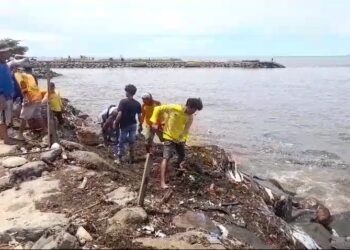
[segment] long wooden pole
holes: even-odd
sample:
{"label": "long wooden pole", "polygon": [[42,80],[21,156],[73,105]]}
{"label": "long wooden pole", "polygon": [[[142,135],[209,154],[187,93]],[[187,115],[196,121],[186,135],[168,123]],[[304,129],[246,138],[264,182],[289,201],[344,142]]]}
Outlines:
{"label": "long wooden pole", "polygon": [[152,165],[152,161],[150,153],[149,152],[146,156],[146,160],[145,162],[143,175],[139,192],[137,203],[137,205],[143,207],[144,203],[144,200],[145,196],[149,177],[149,173]]}
{"label": "long wooden pole", "polygon": [[49,98],[50,88],[50,77],[51,79],[50,72],[50,68],[48,63],[47,62],[46,69],[47,87],[47,93],[48,97],[47,104],[47,123],[48,139],[48,143],[50,147],[53,143],[53,136],[52,129],[53,129],[52,125],[53,125],[51,121],[52,119],[52,115],[51,111]]}

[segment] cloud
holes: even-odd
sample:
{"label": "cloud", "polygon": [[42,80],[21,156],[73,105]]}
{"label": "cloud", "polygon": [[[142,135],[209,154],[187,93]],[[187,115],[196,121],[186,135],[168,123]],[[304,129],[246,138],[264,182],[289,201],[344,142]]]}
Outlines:
{"label": "cloud", "polygon": [[[58,52],[62,47],[66,46],[67,53],[72,53],[68,50],[83,49],[101,51],[105,49],[90,46],[96,44],[104,44],[111,49],[120,45],[123,51],[135,50],[142,48],[146,51],[152,51],[157,54],[172,47],[174,51],[183,51],[192,50],[200,52],[198,48],[208,51],[215,44],[220,44],[220,39],[230,37],[237,39],[247,39],[251,37],[257,40],[255,47],[258,47],[259,39],[263,41],[270,40],[277,41],[281,38],[288,38],[299,39],[306,42],[323,37],[331,38],[336,42],[339,37],[350,37],[350,17],[348,13],[350,6],[350,0],[310,0],[306,1],[294,0],[176,0],[169,1],[159,0],[140,1],[136,0],[49,0],[37,0],[33,1],[21,0],[2,0],[0,12],[0,35],[12,34],[30,45],[34,44],[38,48],[39,43],[52,48],[56,47]],[[146,36],[147,42],[143,43],[136,41],[125,42],[125,38],[134,38],[141,39]],[[294,49],[286,44],[286,50]],[[250,48],[242,47],[243,51]],[[128,46],[134,46],[131,50]],[[201,41],[197,38],[206,39]],[[250,46],[255,46],[249,42]]]}

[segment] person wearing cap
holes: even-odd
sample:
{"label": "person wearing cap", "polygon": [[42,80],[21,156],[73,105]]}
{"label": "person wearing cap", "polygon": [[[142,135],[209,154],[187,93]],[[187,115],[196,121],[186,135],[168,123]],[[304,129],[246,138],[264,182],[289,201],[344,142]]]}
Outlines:
{"label": "person wearing cap", "polygon": [[14,94],[14,84],[12,78],[11,72],[6,62],[10,56],[10,48],[0,48],[0,137],[4,142],[6,144],[14,144],[15,142],[9,138],[7,128],[12,122],[12,106]]}
{"label": "person wearing cap", "polygon": [[32,73],[32,68],[28,65],[23,65],[24,72],[16,72],[15,77],[19,83],[22,91],[23,97],[23,103],[20,116],[21,124],[18,139],[24,140],[23,133],[27,122],[30,122],[34,124],[38,124],[43,129],[43,133],[46,133],[46,123],[42,117],[41,111],[42,95],[40,90],[38,86],[38,82],[36,78]]}
{"label": "person wearing cap", "polygon": [[151,94],[149,93],[144,93],[142,96],[143,103],[142,107],[141,118],[141,122],[139,126],[139,132],[140,134],[142,130],[146,140],[146,150],[149,154],[152,146],[155,133],[157,133],[158,136],[161,141],[161,133],[157,132],[160,131],[161,129],[161,119],[159,119],[158,124],[158,128],[155,132],[152,128],[152,123],[150,119],[153,113],[154,108],[162,104],[158,101],[154,100]]}
{"label": "person wearing cap", "polygon": [[163,105],[155,107],[150,121],[153,125],[155,131],[158,127],[157,123],[160,117],[165,114],[167,115],[163,131],[163,159],[161,163],[161,177],[160,175],[161,188],[165,189],[169,187],[168,186],[165,181],[165,175],[167,171],[169,161],[172,157],[174,152],[178,154],[177,165],[181,167],[183,163],[185,156],[185,144],[188,139],[189,134],[189,130],[192,124],[193,120],[193,114],[197,111],[203,110],[203,105],[200,98],[189,98],[186,103],[186,105],[173,104],[167,105]]}
{"label": "person wearing cap", "polygon": [[112,142],[116,144],[118,143],[119,131],[119,126],[113,125],[115,126],[111,126],[105,131],[103,131],[103,128],[106,122],[113,112],[114,111],[118,110],[117,109],[116,105],[110,105],[109,107],[105,109],[99,114],[98,119],[99,123],[101,124],[102,132],[104,140],[105,145],[108,145],[108,143]]}
{"label": "person wearing cap", "polygon": [[134,163],[134,145],[136,138],[137,127],[136,114],[138,118],[140,124],[141,122],[141,104],[133,98],[136,93],[137,89],[135,86],[130,84],[125,87],[126,96],[127,98],[120,100],[117,110],[114,110],[111,115],[107,120],[103,127],[103,131],[107,131],[108,128],[111,127],[114,121],[116,125],[119,125],[120,129],[119,141],[117,147],[117,156],[116,163],[119,164],[121,163],[125,154],[125,147],[128,142],[129,146],[129,163]]}
{"label": "person wearing cap", "polygon": [[47,103],[49,100],[49,105],[51,110],[53,114],[57,119],[60,126],[62,126],[64,123],[63,115],[64,107],[59,93],[57,92],[56,91],[55,83],[54,82],[50,82],[49,87],[49,93],[45,93],[44,97],[42,101],[43,104]]}

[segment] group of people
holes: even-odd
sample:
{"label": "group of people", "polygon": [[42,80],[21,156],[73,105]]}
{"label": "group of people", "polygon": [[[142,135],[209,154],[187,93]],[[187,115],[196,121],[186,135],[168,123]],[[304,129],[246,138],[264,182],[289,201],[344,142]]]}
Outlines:
{"label": "group of people", "polygon": [[[146,151],[150,154],[152,147],[154,138],[156,134],[164,146],[163,153],[163,159],[161,165],[161,188],[167,188],[168,187],[165,181],[165,176],[168,166],[169,161],[176,152],[178,156],[177,165],[181,167],[185,157],[185,144],[188,139],[189,130],[193,121],[193,114],[197,111],[202,110],[203,106],[202,102],[200,98],[188,98],[185,105],[175,104],[162,105],[159,101],[154,100],[150,93],[146,93],[142,95],[143,105],[133,98],[138,89],[133,85],[127,85],[125,88],[126,98],[121,100],[118,106],[112,105],[102,112],[101,116],[103,133],[105,142],[114,141],[115,147],[116,163],[120,164],[125,158],[126,145],[129,144],[129,161],[134,162],[134,145],[136,138],[136,133],[143,133],[146,139]],[[23,132],[27,124],[38,124],[44,134],[47,132],[47,121],[43,109],[49,101],[50,108],[61,126],[64,121],[62,115],[64,108],[60,96],[55,90],[55,84],[51,82],[49,88],[49,93],[40,90],[37,79],[32,73],[32,69],[25,58],[17,57],[16,60],[9,60],[11,55],[11,48],[0,48],[0,138],[7,144],[17,144],[19,140],[24,140]],[[8,129],[12,126],[14,106],[19,106],[21,110],[19,117],[21,122],[19,132],[17,136],[10,138],[8,134]]]}
{"label": "group of people", "polygon": [[137,89],[134,85],[127,85],[125,88],[126,98],[120,101],[118,107],[111,105],[100,114],[102,122],[102,130],[106,142],[114,138],[115,147],[116,163],[120,164],[124,160],[126,144],[129,144],[129,162],[134,162],[134,145],[137,131],[144,134],[146,141],[146,151],[150,154],[155,134],[163,144],[163,159],[161,163],[161,187],[165,189],[168,188],[165,179],[169,161],[176,152],[178,156],[177,161],[177,165],[181,168],[185,157],[185,144],[188,139],[189,131],[193,121],[193,116],[195,112],[202,110],[203,106],[202,102],[200,98],[188,98],[185,105],[173,104],[162,105],[159,101],[154,100],[150,93],[146,93],[142,95],[142,106],[138,101],[134,99]]}
{"label": "group of people", "polygon": [[[51,81],[49,88],[49,92],[40,90],[37,78],[33,75],[31,66],[28,59],[21,56],[16,56],[10,60],[11,54],[11,48],[6,47],[4,48],[0,48],[0,137],[4,142],[4,144],[16,144],[24,139],[23,133],[27,125],[42,129],[42,133],[47,133],[47,128],[46,115],[43,109],[49,101],[50,107],[60,124],[63,125],[63,119],[62,115],[63,109],[63,105],[59,94],[55,90],[55,84]],[[11,138],[8,133],[8,128],[11,128],[13,124],[13,119],[16,114],[14,111],[18,106],[20,110],[19,116],[20,122],[19,134]]]}

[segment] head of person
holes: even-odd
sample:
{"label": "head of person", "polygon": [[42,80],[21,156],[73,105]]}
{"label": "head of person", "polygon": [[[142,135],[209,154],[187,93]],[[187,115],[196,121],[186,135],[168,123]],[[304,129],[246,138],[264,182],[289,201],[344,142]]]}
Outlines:
{"label": "head of person", "polygon": [[6,48],[0,48],[0,62],[4,62],[3,63],[10,58],[11,55],[11,51],[9,47],[4,47]]}
{"label": "head of person", "polygon": [[126,97],[130,98],[134,96],[136,93],[137,89],[134,85],[130,84],[125,86]]}
{"label": "head of person", "polygon": [[32,72],[32,67],[28,66],[24,66],[26,67],[23,67],[25,73],[32,74],[33,70]]}
{"label": "head of person", "polygon": [[49,90],[50,92],[54,92],[55,90],[55,83],[54,82],[50,82],[49,86]]}
{"label": "head of person", "polygon": [[143,103],[146,105],[151,105],[153,101],[153,98],[151,94],[149,93],[144,93],[142,96]]}
{"label": "head of person", "polygon": [[188,98],[186,104],[186,108],[185,112],[190,115],[194,114],[197,111],[199,111],[203,109],[203,105],[201,99],[199,98]]}

